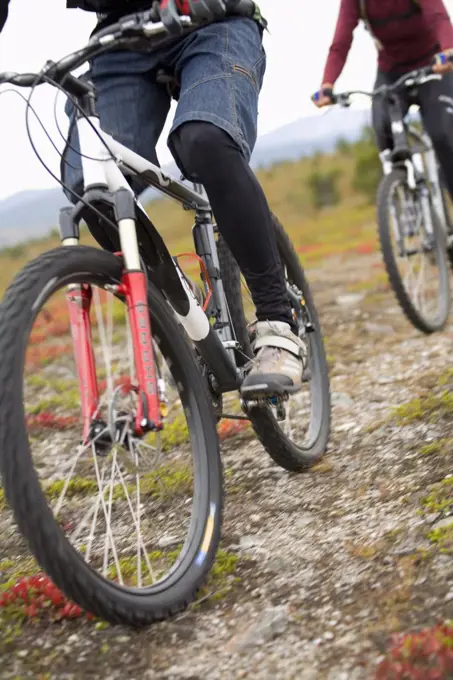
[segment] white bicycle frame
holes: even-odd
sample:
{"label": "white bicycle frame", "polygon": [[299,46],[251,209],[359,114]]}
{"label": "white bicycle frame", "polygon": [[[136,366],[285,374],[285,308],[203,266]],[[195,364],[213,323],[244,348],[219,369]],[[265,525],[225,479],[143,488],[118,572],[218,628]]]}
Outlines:
{"label": "white bicycle frame", "polygon": [[[444,201],[440,184],[437,159],[431,140],[424,128],[419,136],[419,138],[424,148],[423,153],[415,153],[412,159],[405,161],[405,166],[407,171],[408,185],[411,189],[416,189],[416,169],[421,172],[424,172],[430,188],[432,205],[438,218],[447,240],[451,239],[448,233],[447,220]],[[393,166],[391,162],[387,160],[386,153],[381,151],[380,158],[384,175],[389,174],[392,170]],[[427,223],[431,222],[430,216],[424,215]],[[429,204],[424,212],[429,211]],[[420,164],[416,168],[416,164]]]}
{"label": "white bicycle frame", "polygon": [[438,164],[436,155],[430,138],[427,132],[423,129],[421,136],[422,141],[426,148],[423,159],[427,177],[431,190],[432,200],[433,206],[438,217],[445,234],[448,238],[447,220],[440,182],[439,179]]}
{"label": "white bicycle frame", "polygon": [[[217,249],[212,221],[212,211],[204,188],[198,184],[193,184],[193,188],[166,174],[160,168],[126,147],[101,129],[99,118],[95,115],[78,117],[77,122],[85,193],[92,189],[105,189],[113,195],[120,190],[126,190],[134,199],[135,206],[146,215],[146,211],[136,198],[124,174],[147,177],[151,186],[155,186],[165,195],[207,216],[204,227],[210,255],[214,269],[220,271]],[[196,345],[201,355],[213,371],[223,391],[237,389],[240,383],[241,370],[237,366],[234,353],[239,344],[234,338],[222,281],[218,279],[215,284],[217,306],[225,323],[220,324],[221,328],[214,330],[207,316],[196,298],[179,266],[174,262],[176,271],[189,303],[186,315],[179,313],[167,298],[168,304],[190,338]],[[121,250],[126,271],[143,271],[139,249],[136,220],[129,217],[117,220]],[[77,238],[62,239],[62,246],[78,245]]]}
{"label": "white bicycle frame", "polygon": [[[416,182],[415,163],[420,162],[419,171],[425,172],[431,191],[432,204],[439,220],[446,237],[448,238],[447,218],[439,180],[438,166],[435,152],[430,138],[427,132],[423,127],[419,138],[424,148],[423,157],[414,158],[405,162],[408,175],[408,184],[411,189],[416,189]],[[383,169],[384,174],[388,174],[392,171],[393,165],[387,158],[389,152],[385,151],[379,154]],[[441,80],[442,76],[438,74],[431,74],[418,80],[417,84],[420,85],[432,80]],[[392,132],[402,132],[402,130],[393,130],[392,124]],[[408,81],[406,85],[410,86],[412,82]],[[426,216],[428,222],[430,222],[429,216]]]}
{"label": "white bicycle frame", "polygon": [[[77,121],[85,191],[93,187],[107,189],[112,193],[124,188],[133,195],[133,191],[119,166],[123,166],[135,174],[149,173],[157,179],[163,191],[172,185],[177,185],[182,195],[199,208],[211,211],[204,189],[193,190],[177,180],[164,174],[161,169],[120,143],[101,129],[99,118],[92,116],[87,118],[81,117]],[[208,318],[199,304],[178,267],[177,270],[190,302],[190,309],[187,316],[182,316],[173,310],[189,336],[194,341],[200,341],[207,337],[210,327]],[[133,271],[142,270],[135,220],[128,218],[118,220],[119,237],[126,270]],[[64,239],[62,245],[74,245],[74,239]],[[145,210],[139,203],[140,209]]]}

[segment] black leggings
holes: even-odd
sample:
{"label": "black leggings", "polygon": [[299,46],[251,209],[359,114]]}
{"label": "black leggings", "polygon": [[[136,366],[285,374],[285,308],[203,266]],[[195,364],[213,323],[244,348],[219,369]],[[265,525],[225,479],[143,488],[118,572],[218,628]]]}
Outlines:
{"label": "black leggings", "polygon": [[[422,119],[427,132],[431,139],[443,173],[448,190],[453,198],[453,73],[449,73],[440,80],[430,80],[419,87],[416,96],[410,99],[403,92],[400,97],[403,115],[406,115],[411,103],[419,104]],[[379,151],[392,148],[392,138],[390,121],[383,97],[378,97],[373,100],[372,119]],[[375,87],[393,83],[403,74],[384,73],[378,72]]]}
{"label": "black leggings", "polygon": [[258,320],[283,321],[293,325],[292,313],[278,251],[270,210],[262,188],[236,143],[225,131],[210,123],[194,121],[184,124],[173,133],[171,140],[172,149],[187,177],[204,185],[207,193],[220,231],[233,254],[248,284],[255,306]]}

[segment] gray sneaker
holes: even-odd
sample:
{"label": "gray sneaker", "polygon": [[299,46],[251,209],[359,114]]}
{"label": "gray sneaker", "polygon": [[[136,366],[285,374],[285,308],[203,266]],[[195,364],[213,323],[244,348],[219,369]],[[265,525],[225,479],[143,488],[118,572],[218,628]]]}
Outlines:
{"label": "gray sneaker", "polygon": [[293,333],[289,325],[283,322],[272,321],[256,322],[256,339],[254,343],[255,358],[253,367],[246,377],[241,387],[241,396],[247,399],[268,396],[281,396],[299,391],[302,385],[302,376],[307,363],[307,348],[305,342]]}

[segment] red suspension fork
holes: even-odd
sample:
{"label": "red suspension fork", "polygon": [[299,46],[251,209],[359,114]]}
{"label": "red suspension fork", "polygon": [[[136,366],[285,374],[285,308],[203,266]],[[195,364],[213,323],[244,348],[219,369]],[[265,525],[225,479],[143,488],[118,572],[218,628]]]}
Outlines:
{"label": "red suspension fork", "polygon": [[92,296],[91,286],[84,284],[80,285],[76,284],[68,287],[67,298],[72,336],[79,383],[83,423],[83,443],[88,442],[91,424],[97,412],[99,399],[95,360],[92,339],[90,315]]}
{"label": "red suspension fork", "polygon": [[122,278],[122,291],[126,297],[129,320],[133,343],[134,358],[138,384],[138,405],[136,417],[136,434],[142,434],[149,430],[160,430],[162,426],[160,410],[160,402],[157,387],[156,370],[151,330],[150,313],[147,298],[147,285],[145,272],[140,271],[126,271]]}

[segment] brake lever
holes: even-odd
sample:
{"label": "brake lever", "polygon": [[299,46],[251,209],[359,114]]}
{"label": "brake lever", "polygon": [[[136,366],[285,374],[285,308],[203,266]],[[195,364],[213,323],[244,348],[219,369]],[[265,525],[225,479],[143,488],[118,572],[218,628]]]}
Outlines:
{"label": "brake lever", "polygon": [[342,94],[333,96],[333,104],[339,106],[343,108],[348,108],[352,105],[351,99],[351,95],[348,93],[344,93]]}

